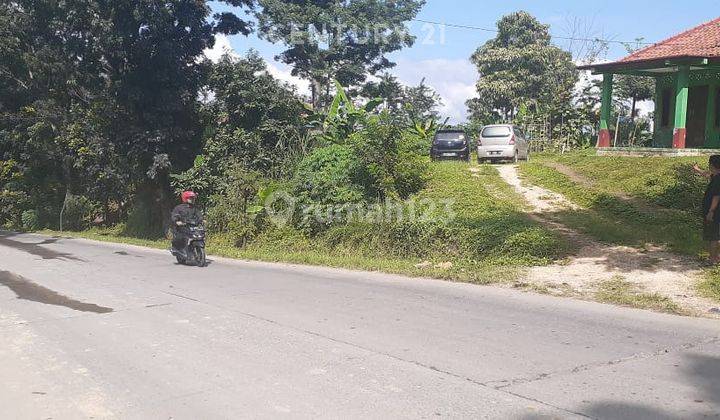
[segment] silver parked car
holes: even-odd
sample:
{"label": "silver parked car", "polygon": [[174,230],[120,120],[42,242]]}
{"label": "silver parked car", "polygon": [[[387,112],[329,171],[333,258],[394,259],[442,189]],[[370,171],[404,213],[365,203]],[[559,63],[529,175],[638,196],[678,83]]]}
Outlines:
{"label": "silver parked car", "polygon": [[478,162],[491,161],[509,160],[516,162],[521,159],[525,160],[529,160],[529,147],[528,142],[523,133],[519,128],[509,124],[504,124],[500,125],[490,125],[483,127],[482,131],[477,143],[477,150]]}

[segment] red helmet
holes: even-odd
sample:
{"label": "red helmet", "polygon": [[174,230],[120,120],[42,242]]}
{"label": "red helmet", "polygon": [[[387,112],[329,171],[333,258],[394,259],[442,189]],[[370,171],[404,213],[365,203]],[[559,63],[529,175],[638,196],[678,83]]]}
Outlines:
{"label": "red helmet", "polygon": [[197,194],[195,192],[191,191],[184,191],[183,193],[182,191],[181,198],[183,203],[188,203],[190,199],[195,199],[197,198]]}

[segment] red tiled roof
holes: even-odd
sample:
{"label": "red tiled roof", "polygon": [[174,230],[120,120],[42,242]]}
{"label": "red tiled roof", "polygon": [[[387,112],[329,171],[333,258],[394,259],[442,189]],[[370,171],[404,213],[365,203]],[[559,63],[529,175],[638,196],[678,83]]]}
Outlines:
{"label": "red tiled roof", "polygon": [[704,57],[709,58],[716,57],[720,57],[720,17],[705,23],[681,33],[661,42],[652,45],[637,51],[621,60],[617,63],[629,63],[633,62],[655,60],[668,58],[689,57]]}

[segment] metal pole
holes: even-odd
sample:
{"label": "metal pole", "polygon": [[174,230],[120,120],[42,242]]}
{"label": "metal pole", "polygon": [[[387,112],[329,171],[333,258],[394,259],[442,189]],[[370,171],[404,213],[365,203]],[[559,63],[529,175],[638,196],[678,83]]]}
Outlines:
{"label": "metal pole", "polygon": [[63,231],[63,217],[66,206],[67,201],[69,193],[69,188],[66,189],[66,194],[64,199],[60,214],[60,226],[59,226],[61,234]]}
{"label": "metal pole", "polygon": [[620,120],[620,115],[618,114],[616,125],[614,138],[614,142],[613,147],[617,147],[617,142],[619,130]]}

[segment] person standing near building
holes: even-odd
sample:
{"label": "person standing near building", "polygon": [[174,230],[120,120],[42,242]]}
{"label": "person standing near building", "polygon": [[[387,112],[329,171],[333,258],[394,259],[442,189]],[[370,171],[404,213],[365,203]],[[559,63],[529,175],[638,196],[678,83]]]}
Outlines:
{"label": "person standing near building", "polygon": [[709,183],[706,189],[702,204],[703,214],[703,239],[708,242],[709,262],[712,266],[720,264],[720,164],[720,155],[712,155],[709,160],[709,171],[704,171],[697,164],[693,168],[694,172],[709,179]]}

